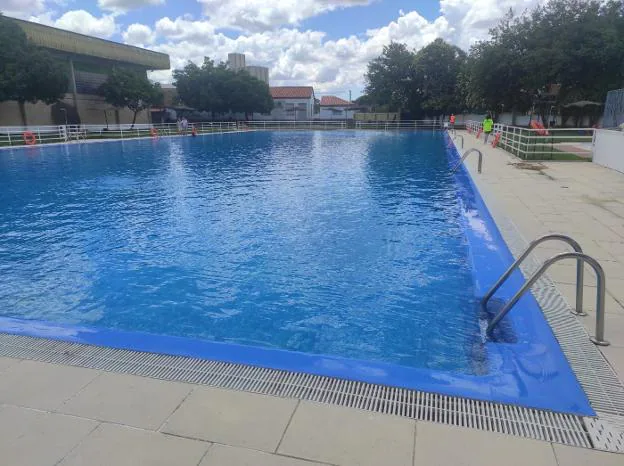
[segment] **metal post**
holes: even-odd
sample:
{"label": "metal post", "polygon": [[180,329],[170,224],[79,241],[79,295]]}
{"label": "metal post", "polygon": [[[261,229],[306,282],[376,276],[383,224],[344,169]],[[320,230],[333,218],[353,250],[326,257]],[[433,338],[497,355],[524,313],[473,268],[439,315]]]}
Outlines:
{"label": "metal post", "polygon": [[529,278],[522,287],[505,305],[501,311],[497,314],[489,325],[486,330],[486,334],[490,335],[493,330],[519,300],[531,287],[551,265],[562,260],[569,259],[577,259],[587,263],[595,270],[597,280],[596,317],[596,325],[595,336],[589,338],[593,343],[600,346],[608,346],[610,343],[604,339],[605,315],[605,302],[606,280],[603,268],[595,259],[582,253],[574,252],[569,252],[560,254],[549,259]]}
{"label": "metal post", "polygon": [[11,135],[10,128],[9,131],[7,133],[9,146],[12,146]]}
{"label": "metal post", "polygon": [[[549,234],[536,239],[530,243],[525,250],[490,289],[484,296],[481,301],[482,308],[486,308],[488,302],[496,292],[536,247],[544,242],[554,240],[562,241],[568,244],[578,253],[584,253],[578,242],[568,236],[560,234]],[[576,301],[576,308],[572,311],[574,314],[583,316],[587,315],[583,310],[584,265],[583,259],[579,258],[577,261],[577,278]]]}

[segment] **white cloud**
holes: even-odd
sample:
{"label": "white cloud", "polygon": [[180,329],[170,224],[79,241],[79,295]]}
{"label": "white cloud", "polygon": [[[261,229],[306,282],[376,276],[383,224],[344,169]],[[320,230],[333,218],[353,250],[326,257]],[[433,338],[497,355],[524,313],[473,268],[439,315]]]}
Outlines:
{"label": "white cloud", "polygon": [[51,24],[55,27],[83,34],[104,38],[108,38],[114,35],[117,30],[117,26],[113,15],[104,15],[98,18],[83,10],[73,10],[65,13]]}
{"label": "white cloud", "polygon": [[[329,41],[325,33],[318,31],[303,31],[291,27],[267,28],[269,24],[295,23],[301,19],[335,8],[364,2],[311,1],[301,0],[297,2],[286,0],[276,4],[269,0],[263,3],[255,0],[242,1],[201,0],[205,6],[213,7],[206,20],[196,21],[189,17],[163,18],[156,23],[153,33],[158,37],[151,48],[171,55],[172,69],[181,67],[190,60],[201,64],[205,55],[218,61],[225,60],[230,52],[246,53],[247,63],[269,66],[272,85],[313,84],[318,93],[335,93],[344,95],[349,88],[356,93],[363,88],[367,63],[381,53],[384,46],[393,41],[406,43],[410,48],[419,49],[439,37],[466,49],[477,40],[486,38],[489,31],[511,7],[517,12],[534,7],[540,0],[501,0],[494,4],[485,0],[441,0],[440,16],[432,20],[428,20],[415,11],[401,11],[395,20],[380,28],[369,30],[358,36],[354,35]],[[254,24],[245,24],[245,17],[232,19],[226,14],[220,19],[215,19],[216,14],[229,6],[231,11],[258,13]],[[231,27],[235,22],[238,27],[256,27],[257,31],[244,33],[236,38],[229,37],[219,31],[219,27],[227,24]],[[154,72],[153,79],[171,82],[171,72]],[[261,8],[266,4],[278,7],[273,16],[265,14]]]}
{"label": "white cloud", "polygon": [[98,6],[103,10],[110,11],[116,13],[125,13],[131,10],[137,9],[142,7],[160,5],[164,4],[166,0],[98,0]]}
{"label": "white cloud", "polygon": [[135,23],[130,25],[122,34],[123,39],[126,44],[142,47],[152,44],[155,40],[155,34],[150,27],[142,24]]}
{"label": "white cloud", "polygon": [[489,29],[497,25],[501,18],[512,8],[515,13],[521,13],[526,10],[533,8],[545,0],[500,0],[493,2],[486,0],[440,0],[441,14],[454,27],[454,33],[451,38],[457,45],[467,48],[473,43],[487,38]]}
{"label": "white cloud", "polygon": [[28,18],[30,15],[42,13],[45,9],[44,0],[0,0],[0,12],[8,16],[23,18]]}
{"label": "white cloud", "polygon": [[307,18],[338,9],[369,4],[377,0],[198,0],[203,6],[204,13],[216,28],[232,28],[252,32],[260,32],[284,25],[296,25],[301,21]]}

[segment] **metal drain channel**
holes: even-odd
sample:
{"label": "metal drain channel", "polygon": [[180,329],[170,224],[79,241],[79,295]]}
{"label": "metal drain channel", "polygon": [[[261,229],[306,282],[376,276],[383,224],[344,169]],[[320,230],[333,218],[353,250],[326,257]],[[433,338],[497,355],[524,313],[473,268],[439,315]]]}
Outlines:
{"label": "metal drain channel", "polygon": [[[531,290],[552,330],[562,350],[594,409],[599,412],[624,417],[624,386],[613,369],[602,354],[590,340],[586,329],[571,312],[570,306],[559,292],[554,283],[546,274],[539,279]],[[488,207],[495,219],[498,227],[512,253],[516,257],[524,251],[528,243],[522,237],[516,226],[505,214],[496,213],[488,203]],[[525,277],[533,274],[541,265],[533,256],[529,256],[521,268]],[[608,316],[607,318],[607,335],[608,333]]]}
{"label": "metal drain channel", "polygon": [[591,442],[582,418],[577,416],[467,399],[347,380],[199,359],[122,350],[54,340],[0,333],[0,356],[35,360],[43,362],[76,366],[106,371],[117,372],[171,381],[184,382],[282,397],[294,398],[416,419],[524,437],[582,447],[591,448]]}

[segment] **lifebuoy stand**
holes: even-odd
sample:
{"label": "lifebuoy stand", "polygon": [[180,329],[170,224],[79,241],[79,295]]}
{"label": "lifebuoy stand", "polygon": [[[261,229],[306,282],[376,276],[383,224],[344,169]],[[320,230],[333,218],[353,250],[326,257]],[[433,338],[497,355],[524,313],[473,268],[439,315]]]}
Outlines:
{"label": "lifebuoy stand", "polygon": [[37,144],[36,137],[33,132],[29,131],[25,131],[23,134],[23,139],[26,145],[33,145]]}

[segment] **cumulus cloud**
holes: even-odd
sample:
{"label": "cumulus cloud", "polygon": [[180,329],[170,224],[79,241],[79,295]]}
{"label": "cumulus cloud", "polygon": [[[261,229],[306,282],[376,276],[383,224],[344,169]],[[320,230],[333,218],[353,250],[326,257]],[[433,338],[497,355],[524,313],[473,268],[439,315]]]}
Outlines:
{"label": "cumulus cloud", "polygon": [[149,6],[161,5],[165,3],[165,0],[98,0],[98,6],[103,10],[110,11],[116,13],[125,13],[131,10],[137,9],[142,7]]}
{"label": "cumulus cloud", "polygon": [[117,27],[114,16],[110,15],[104,15],[98,18],[83,10],[73,10],[65,13],[59,18],[54,21],[52,25],[59,28],[83,34],[104,38],[109,38],[116,33]]}
{"label": "cumulus cloud", "polygon": [[122,34],[123,39],[126,44],[142,47],[152,44],[155,40],[156,35],[155,34],[150,27],[142,24],[134,23],[129,26]]}
{"label": "cumulus cloud", "polygon": [[216,28],[231,28],[251,32],[260,32],[284,25],[296,25],[304,19],[341,8],[366,5],[377,0],[198,0],[203,6],[204,13]]}
{"label": "cumulus cloud", "polygon": [[453,25],[454,33],[450,39],[458,45],[467,48],[473,43],[487,38],[489,29],[497,25],[500,19],[511,9],[516,13],[521,13],[526,10],[532,8],[545,1],[535,0],[500,0],[493,2],[486,0],[440,0],[441,16]]}
{"label": "cumulus cloud", "polygon": [[[416,12],[408,12],[384,27],[368,31],[360,37],[354,35],[334,40],[327,40],[325,33],[318,31],[303,31],[293,28],[282,28],[241,35],[235,38],[229,37],[215,29],[211,21],[194,21],[182,18],[163,18],[156,23],[154,31],[160,43],[150,48],[170,55],[173,68],[179,68],[189,61],[201,63],[206,55],[217,61],[226,60],[228,52],[246,53],[248,63],[269,66],[271,82],[276,85],[285,84],[297,85],[312,84],[320,92],[330,92],[352,88],[355,92],[363,87],[363,77],[368,61],[380,54],[384,46],[392,41],[406,42],[411,48],[421,48],[439,37],[449,37],[455,32],[444,17],[430,22]],[[167,82],[171,79],[171,72],[156,72],[150,77]]]}
{"label": "cumulus cloud", "polygon": [[44,0],[0,0],[0,12],[8,16],[23,18],[28,18],[30,15],[42,13],[45,8]]}

